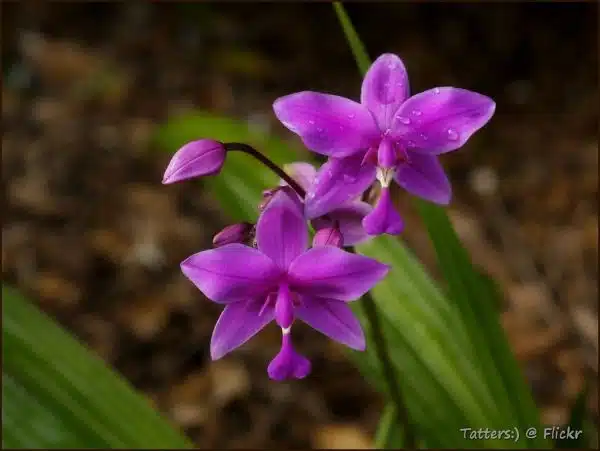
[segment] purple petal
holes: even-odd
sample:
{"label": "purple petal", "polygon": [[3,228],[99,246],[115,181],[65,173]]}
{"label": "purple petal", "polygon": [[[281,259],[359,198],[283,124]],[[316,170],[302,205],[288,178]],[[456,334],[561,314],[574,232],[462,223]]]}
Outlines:
{"label": "purple petal", "polygon": [[304,91],[279,98],[273,104],[275,114],[285,127],[300,136],[305,145],[311,150],[329,156],[344,157],[369,147],[373,140],[377,138],[380,133],[372,116],[368,109],[360,104],[344,97],[308,91]]}
{"label": "purple petal", "polygon": [[375,179],[376,170],[374,165],[367,163],[362,166],[363,154],[359,154],[341,159],[331,158],[321,167],[313,184],[307,194],[305,202],[305,211],[307,218],[312,219],[327,213],[332,210],[343,205],[363,192],[370,186]]}
{"label": "purple petal", "polygon": [[273,197],[259,218],[256,228],[256,237],[258,249],[273,260],[280,268],[285,270],[293,260],[305,250],[308,244],[308,229],[300,205],[284,192],[280,190]]}
{"label": "purple petal", "polygon": [[267,370],[270,378],[279,381],[292,378],[301,379],[307,376],[311,369],[311,365],[310,361],[295,351],[291,341],[291,336],[289,333],[282,336],[282,346],[280,351],[274,359],[270,363]]}
{"label": "purple petal", "polygon": [[396,182],[410,193],[441,205],[447,205],[451,197],[451,185],[437,156],[433,155],[427,155],[409,151],[408,162],[398,166],[395,176]]}
{"label": "purple petal", "polygon": [[275,308],[275,318],[278,325],[282,328],[288,328],[292,325],[294,317],[293,303],[289,287],[286,283],[281,283],[279,287]]}
{"label": "purple petal", "polygon": [[367,107],[372,113],[376,119],[380,129],[385,131],[390,127],[393,115],[401,104],[409,97],[409,86],[408,75],[402,60],[397,56],[393,54],[383,54],[372,64],[363,80],[361,92],[361,103]]}
{"label": "purple petal", "polygon": [[340,231],[343,238],[343,246],[352,246],[365,241],[371,238],[366,232],[362,224],[363,219],[372,209],[371,205],[365,202],[360,201],[356,201],[347,204],[328,213],[328,220],[320,218],[313,220],[313,226],[318,230],[331,225],[334,221],[338,222]]}
{"label": "purple petal", "polygon": [[325,246],[310,249],[291,263],[289,270],[289,275],[292,290],[305,295],[331,298],[346,301],[351,301],[361,296],[379,282],[387,274],[389,267],[373,259],[361,255],[353,254],[331,246]]}
{"label": "purple petal", "polygon": [[343,247],[343,236],[339,228],[335,227],[323,227],[316,231],[312,242],[313,247],[324,246],[330,245],[328,246]]}
{"label": "purple petal", "polygon": [[329,337],[351,348],[362,351],[366,348],[364,334],[359,322],[348,305],[342,301],[320,297],[303,296],[301,304],[296,311],[297,317],[315,329]]}
{"label": "purple petal", "polygon": [[168,184],[185,180],[191,178],[201,176],[214,175],[220,171],[225,161],[226,151],[222,143],[213,140],[201,139],[202,140],[193,141],[180,148],[173,156],[164,174],[162,184]]}
{"label": "purple petal", "polygon": [[246,342],[257,333],[274,318],[274,311],[272,306],[268,306],[261,311],[263,299],[258,298],[248,301],[243,301],[232,303],[227,305],[221,314],[214,328],[211,340],[210,347],[211,356],[212,360],[217,360]]}
{"label": "purple petal", "polygon": [[403,229],[403,222],[400,216],[394,207],[389,190],[389,188],[382,188],[380,197],[374,209],[363,219],[363,225],[366,231],[370,235],[376,235],[385,234],[396,235],[401,233]]}
{"label": "purple petal", "polygon": [[228,303],[256,297],[264,294],[275,286],[282,272],[269,258],[256,249],[240,244],[230,244],[219,248],[205,251],[194,254],[181,263],[182,272],[191,281],[212,301],[220,303]]}
{"label": "purple petal", "polygon": [[452,87],[440,87],[423,92],[413,96],[400,106],[394,117],[392,128],[392,135],[410,149],[430,154],[438,154],[448,152],[459,148],[468,140],[470,136],[489,121],[495,110],[495,104],[493,100],[486,96],[466,90]]}
{"label": "purple petal", "polygon": [[[284,171],[306,191],[310,188],[310,186],[313,182],[316,176],[317,170],[312,164],[303,162],[298,162],[294,163],[288,164],[284,166]],[[279,185],[287,185],[287,181],[281,180]]]}

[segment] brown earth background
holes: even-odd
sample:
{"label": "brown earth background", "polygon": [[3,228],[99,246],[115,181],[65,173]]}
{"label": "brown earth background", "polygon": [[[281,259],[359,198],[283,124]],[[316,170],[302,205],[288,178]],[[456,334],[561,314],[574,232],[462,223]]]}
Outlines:
{"label": "brown earth background", "polygon": [[[2,3],[2,172],[3,182],[2,279],[18,287],[119,371],[202,448],[368,447],[383,403],[344,356],[341,348],[308,328],[301,329],[297,347],[313,360],[314,372],[306,380],[276,384],[266,377],[266,363],[278,351],[278,333],[270,328],[237,351],[218,362],[209,362],[208,341],[220,308],[208,301],[179,273],[179,261],[210,245],[211,237],[228,222],[212,196],[198,185],[161,186],[160,181],[169,156],[152,146],[152,133],[171,115],[198,109],[241,118],[291,141],[297,139],[275,121],[270,105],[277,96],[308,89],[358,97],[360,76],[329,4],[164,3],[132,2],[98,4],[35,2]],[[498,281],[505,298],[501,318],[541,411],[544,424],[565,424],[570,407],[587,377],[595,381],[598,375],[598,94],[597,3],[529,3],[516,4],[350,3],[347,9],[372,56],[391,51],[400,55],[408,68],[413,92],[451,84],[491,95],[498,104],[495,118],[460,151],[442,157],[455,189],[449,213],[473,260]],[[404,193],[397,193],[407,225],[403,238],[437,276],[431,245]],[[598,387],[594,381],[587,409],[598,420]]]}

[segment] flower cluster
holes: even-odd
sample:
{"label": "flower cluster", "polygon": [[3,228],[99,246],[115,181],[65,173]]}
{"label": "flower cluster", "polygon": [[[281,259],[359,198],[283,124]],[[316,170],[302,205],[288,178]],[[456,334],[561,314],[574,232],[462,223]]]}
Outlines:
{"label": "flower cluster", "polygon": [[[399,234],[403,228],[402,219],[392,204],[390,189],[392,180],[412,194],[442,205],[450,202],[451,186],[436,155],[458,149],[492,117],[496,105],[491,99],[478,93],[451,87],[438,87],[410,97],[408,79],[404,65],[396,55],[384,54],[375,61],[366,74],[362,84],[360,103],[338,96],[306,91],[279,98],[273,104],[275,115],[288,129],[300,136],[307,148],[330,158],[319,170],[307,163],[293,163],[282,170],[252,147],[241,143],[225,143],[204,139],[188,143],[174,155],[164,174],[164,184],[220,173],[229,151],[244,151],[277,173],[282,179],[279,186],[264,190],[257,224],[241,223],[228,226],[213,238],[214,249],[192,255],[180,264],[183,272],[210,300],[225,305],[211,338],[211,357],[216,360],[246,342],[273,319],[282,330],[282,349],[267,367],[272,379],[303,378],[310,372],[310,362],[294,350],[291,339],[292,325],[297,318],[331,338],[354,349],[363,350],[366,342],[361,327],[347,304],[365,294],[385,276],[389,267],[374,260],[342,249],[380,234]],[[364,194],[376,180],[380,184],[380,193],[374,207],[363,200]],[[309,248],[309,223],[316,233]]]}

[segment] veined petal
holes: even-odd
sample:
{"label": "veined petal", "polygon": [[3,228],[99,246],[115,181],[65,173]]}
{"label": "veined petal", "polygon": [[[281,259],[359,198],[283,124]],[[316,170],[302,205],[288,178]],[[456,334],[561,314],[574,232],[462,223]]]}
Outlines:
{"label": "veined petal", "polygon": [[234,349],[242,345],[263,328],[274,318],[274,310],[272,306],[267,306],[262,310],[264,299],[259,298],[246,301],[242,301],[229,304],[225,307],[218,320],[213,331],[210,347],[212,361],[222,357]]}
{"label": "veined petal", "polygon": [[398,165],[395,177],[396,182],[405,189],[412,194],[438,204],[445,205],[449,203],[451,196],[451,185],[437,156],[433,155],[427,155],[409,151],[408,154],[408,162]]}
{"label": "veined petal", "polygon": [[276,266],[269,258],[256,249],[240,244],[229,244],[222,247],[197,253],[184,260],[181,264],[182,273],[192,282],[212,301],[220,303],[228,303],[253,298],[264,294],[275,286],[283,271]]}
{"label": "veined petal", "polygon": [[375,60],[367,72],[363,80],[361,92],[361,103],[369,109],[376,119],[381,130],[387,130],[391,125],[391,121],[394,114],[398,108],[409,96],[409,84],[407,71],[401,59],[397,56],[393,54],[383,54]]}
{"label": "veined petal", "polygon": [[379,134],[377,126],[370,112],[365,106],[344,97],[308,91],[304,91],[279,98],[274,102],[273,107],[275,114],[285,127],[300,136],[307,148],[323,155],[342,157],[350,155],[368,147]]}
{"label": "veined petal", "polygon": [[374,208],[363,220],[363,225],[366,231],[370,235],[376,235],[385,234],[396,235],[401,233],[404,225],[402,220],[395,208],[392,201],[389,188],[383,187],[381,190],[381,195]]}
{"label": "veined petal", "polygon": [[297,317],[315,329],[327,336],[353,349],[364,351],[366,345],[363,331],[359,322],[348,305],[342,301],[320,297],[304,296],[300,305],[296,311]]}
{"label": "veined petal", "polygon": [[320,218],[313,220],[313,226],[318,230],[329,226],[336,221],[338,222],[340,231],[343,238],[343,246],[352,246],[365,241],[371,238],[366,232],[362,224],[363,218],[372,211],[372,206],[365,202],[359,201],[355,201],[333,210],[327,214],[328,220]]}
{"label": "veined petal", "polygon": [[364,256],[346,252],[338,248],[330,246],[325,246],[310,249],[293,261],[289,268],[290,287],[294,291],[304,295],[330,298],[345,301],[351,301],[361,296],[379,282],[387,274],[389,267],[373,259]]}
{"label": "veined petal", "polygon": [[256,239],[258,249],[273,260],[281,269],[285,270],[293,260],[305,250],[308,244],[308,232],[307,225],[299,204],[283,191],[279,191],[273,197],[259,218],[256,228]]}
{"label": "veined petal", "polygon": [[392,127],[392,136],[402,142],[408,149],[430,154],[439,154],[451,151],[459,148],[469,139],[471,135],[488,122],[495,110],[495,102],[487,96],[463,89],[450,87],[439,87],[414,95],[402,104],[394,116]]}
{"label": "veined petal", "polygon": [[[307,192],[316,177],[317,172],[316,168],[312,164],[304,162],[297,162],[284,165],[284,169],[287,174],[295,181]],[[288,185],[284,180],[280,180],[280,185]]]}
{"label": "veined petal", "polygon": [[360,153],[346,158],[330,158],[319,170],[313,184],[307,194],[305,201],[305,213],[307,218],[312,219],[327,213],[336,208],[341,206],[357,196],[367,189],[375,179],[376,170],[375,166],[369,163],[362,164],[364,154]]}

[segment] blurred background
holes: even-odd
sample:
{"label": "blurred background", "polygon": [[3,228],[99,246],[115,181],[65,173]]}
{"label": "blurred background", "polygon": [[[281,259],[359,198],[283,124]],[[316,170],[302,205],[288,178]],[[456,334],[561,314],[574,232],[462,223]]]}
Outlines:
{"label": "blurred background", "polygon": [[[313,375],[302,381],[278,384],[267,379],[266,364],[279,349],[279,332],[271,327],[222,361],[210,362],[207,345],[220,308],[205,299],[179,272],[179,261],[210,245],[211,237],[229,221],[201,184],[160,185],[169,156],[152,141],[158,127],[171,116],[199,109],[246,120],[253,126],[296,141],[275,119],[270,108],[274,98],[300,90],[317,90],[358,98],[361,79],[330,4],[215,4],[128,2],[102,4],[33,2],[2,3],[2,163],[4,214],[2,229],[2,279],[16,286],[119,371],[201,447],[369,447],[383,402],[346,359],[342,348],[308,328],[298,327],[298,348],[313,360]],[[588,377],[592,383],[587,409],[598,421],[598,98],[597,3],[495,4],[348,4],[348,11],[372,58],[385,51],[399,54],[408,68],[413,92],[447,84],[481,92],[497,100],[496,116],[461,150],[442,157],[456,193],[448,212],[475,262],[498,282],[503,294],[502,321],[547,425],[568,422],[569,409]],[[436,276],[434,253],[405,192],[396,195],[408,225],[402,237]]]}

